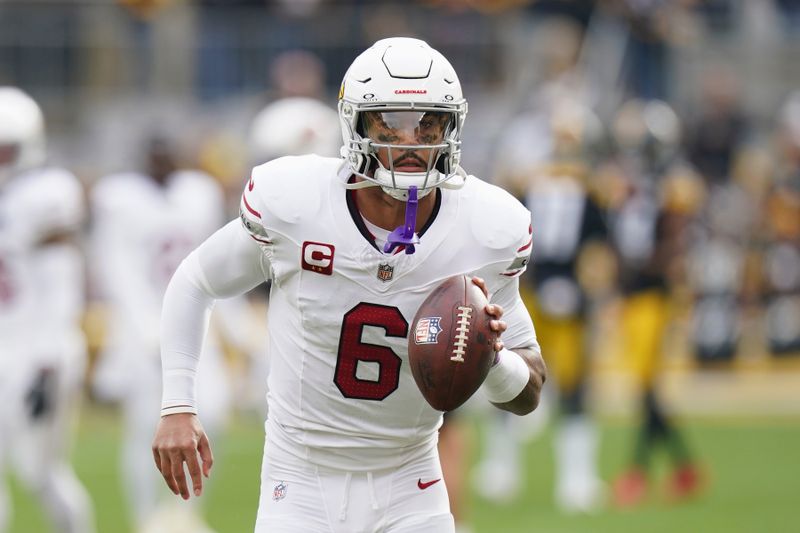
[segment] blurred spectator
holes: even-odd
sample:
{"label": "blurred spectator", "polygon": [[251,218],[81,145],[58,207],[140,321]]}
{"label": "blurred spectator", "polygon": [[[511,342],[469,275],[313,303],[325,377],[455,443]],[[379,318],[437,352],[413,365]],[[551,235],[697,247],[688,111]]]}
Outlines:
{"label": "blurred spectator", "polygon": [[70,171],[46,164],[44,117],[37,103],[24,92],[14,87],[0,87],[0,531],[7,531],[11,511],[5,485],[4,467],[9,463],[23,486],[36,498],[57,532],[88,533],[94,531],[93,509],[88,495],[69,463],[74,419],[86,367],[86,341],[80,327],[85,304],[83,262],[76,243],[77,232],[85,216],[84,193],[81,183]]}
{"label": "blurred spectator", "polygon": [[778,132],[779,162],[775,179],[767,194],[765,209],[766,248],[763,255],[764,290],[766,309],[767,344],[770,352],[777,355],[800,354],[800,92],[796,91],[790,95],[782,107],[778,119]]}
{"label": "blurred spectator", "polygon": [[322,99],[325,95],[325,87],[326,71],[325,66],[317,55],[303,50],[289,50],[278,55],[273,61],[269,69],[271,86],[274,98],[302,97]]}
{"label": "blurred spectator", "polygon": [[157,15],[159,11],[169,4],[175,2],[175,0],[118,0],[118,3],[127,9],[138,18],[142,20],[150,20]]}
{"label": "blurred spectator", "polygon": [[687,256],[688,279],[694,298],[690,341],[695,355],[701,363],[727,362],[732,360],[738,351],[743,321],[741,299],[745,275],[747,238],[753,221],[754,208],[741,188],[735,183],[710,188],[703,212],[699,214],[692,240],[688,243]]}
{"label": "blurred spectator", "polygon": [[748,138],[748,121],[743,112],[739,96],[739,84],[735,73],[723,65],[717,65],[705,71],[702,78],[701,99],[687,127],[687,147],[689,159],[709,184],[720,184],[728,182],[731,177],[731,168],[735,154]]}
{"label": "blurred spectator", "polygon": [[693,19],[692,13],[688,9],[696,0],[685,0],[678,2],[667,0],[620,0],[607,3],[627,21],[628,28],[626,88],[626,93],[633,97],[645,99],[666,99],[671,96],[669,92],[674,73],[672,67],[672,49],[674,45],[681,42],[692,35]]}
{"label": "blurred spectator", "polygon": [[781,11],[785,24],[784,28],[793,33],[797,33],[800,26],[800,1],[796,0],[774,0]]}

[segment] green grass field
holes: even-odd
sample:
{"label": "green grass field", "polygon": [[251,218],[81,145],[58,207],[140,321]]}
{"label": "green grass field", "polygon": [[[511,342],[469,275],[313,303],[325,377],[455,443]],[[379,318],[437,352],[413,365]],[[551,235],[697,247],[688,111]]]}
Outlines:
{"label": "green grass field", "polygon": [[[746,420],[717,419],[690,419],[686,426],[687,437],[710,474],[709,489],[697,500],[679,505],[668,504],[655,494],[649,504],[631,511],[606,510],[590,516],[565,516],[558,513],[552,502],[552,458],[551,433],[546,432],[527,447],[527,480],[524,496],[508,506],[492,505],[474,496],[469,501],[468,510],[476,532],[496,533],[535,532],[725,532],[777,532],[800,531],[800,421],[792,419]],[[214,483],[206,497],[208,522],[220,533],[251,532],[256,509],[262,441],[261,425],[257,421],[243,419],[234,423],[228,436],[216,444]],[[84,413],[74,453],[75,468],[94,498],[99,533],[123,533],[130,531],[123,505],[117,467],[120,429],[112,411],[94,408]],[[602,428],[601,473],[608,480],[620,470],[630,449],[633,429],[629,423],[618,421],[603,421]],[[11,533],[43,533],[49,531],[38,507],[12,483],[14,517]]]}

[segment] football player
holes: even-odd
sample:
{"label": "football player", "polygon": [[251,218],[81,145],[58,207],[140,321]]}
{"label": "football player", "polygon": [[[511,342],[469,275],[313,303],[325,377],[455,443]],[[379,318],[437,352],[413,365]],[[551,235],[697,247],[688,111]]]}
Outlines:
{"label": "football player", "polygon": [[84,187],[69,171],[46,164],[44,123],[41,109],[30,96],[15,87],[0,87],[0,494],[0,531],[4,531],[9,521],[9,509],[2,482],[3,465],[9,460],[25,487],[39,499],[57,531],[88,533],[94,529],[93,510],[88,495],[67,460],[72,426],[86,364],[86,344],[80,326],[84,303],[83,262],[73,237],[84,217]]}
{"label": "football player", "polygon": [[[129,508],[138,531],[144,529],[158,507],[158,477],[149,466],[150,456],[148,447],[157,421],[151,414],[157,409],[161,378],[158,331],[161,302],[168,282],[183,257],[209,235],[223,221],[224,201],[220,186],[212,177],[197,171],[179,169],[173,149],[163,137],[153,137],[147,146],[146,171],[114,174],[100,178],[91,191],[93,264],[99,294],[109,309],[107,341],[94,374],[94,391],[101,398],[121,402],[124,430],[122,468]],[[199,373],[202,386],[201,401],[210,431],[220,430],[231,402],[224,361],[216,339],[212,336],[207,344]]]}
{"label": "football player", "polygon": [[443,414],[431,408],[416,387],[407,362],[409,320],[432,289],[451,275],[467,273],[491,296],[485,311],[494,317],[491,328],[503,337],[494,343],[498,356],[482,388],[495,406],[519,414],[530,413],[537,405],[545,371],[533,325],[518,294],[518,276],[525,271],[531,248],[530,213],[508,194],[460,169],[461,135],[467,108],[456,73],[445,58],[422,41],[407,37],[380,40],[356,59],[345,75],[338,101],[346,159],[306,156],[281,158],[255,168],[243,192],[240,218],[224,226],[185,259],[168,286],[162,313],[163,413],[153,444],[154,460],[170,489],[184,498],[201,494],[213,461],[209,440],[198,418],[195,377],[207,315],[215,300],[240,293],[271,278],[269,405],[256,532],[338,531],[452,532],[454,527],[435,443]]}
{"label": "football player", "polygon": [[[509,125],[509,135],[502,140],[500,154],[505,155],[536,145],[540,151],[538,159],[531,153],[527,159],[502,157],[500,180],[504,180],[533,213],[533,225],[536,230],[536,262],[522,280],[522,296],[536,324],[540,342],[546,352],[560,411],[554,440],[555,474],[554,500],[563,512],[590,512],[602,504],[603,488],[597,470],[597,433],[585,399],[589,374],[590,320],[593,298],[584,274],[587,264],[597,274],[613,255],[607,242],[608,230],[599,203],[589,186],[592,182],[590,171],[597,156],[603,133],[599,120],[578,95],[563,91],[533,112],[523,114]],[[522,442],[513,442],[524,436],[524,428],[501,429],[502,425],[488,433],[490,439],[506,441],[484,447],[484,458],[479,466],[480,479],[487,479],[478,490],[488,499],[503,501],[514,497],[521,484]]]}
{"label": "football player", "polygon": [[250,127],[249,140],[251,159],[259,164],[281,156],[315,154],[327,157],[337,155],[340,143],[340,130],[338,116],[335,110],[317,99],[306,97],[288,97],[276,100],[266,106],[257,114]]}
{"label": "football player", "polygon": [[624,300],[621,319],[624,355],[629,370],[639,382],[641,418],[632,457],[628,467],[614,483],[614,495],[617,506],[627,507],[639,504],[646,498],[652,473],[651,460],[657,445],[663,444],[669,454],[673,469],[666,489],[675,499],[695,495],[701,487],[701,472],[675,421],[665,409],[657,394],[656,386],[663,359],[662,351],[669,321],[670,289],[684,274],[690,223],[702,200],[702,186],[697,175],[682,161],[680,150],[680,120],[670,106],[661,100],[630,100],[620,108],[613,125],[620,179],[625,183],[625,193],[611,209],[612,235],[619,259],[620,287]]}

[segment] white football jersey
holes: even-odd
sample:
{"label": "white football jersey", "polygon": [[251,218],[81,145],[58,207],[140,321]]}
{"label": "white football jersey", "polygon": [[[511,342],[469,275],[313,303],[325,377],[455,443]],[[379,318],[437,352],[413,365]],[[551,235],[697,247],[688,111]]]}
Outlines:
{"label": "white football jersey", "polygon": [[128,351],[137,359],[141,359],[144,351],[157,358],[160,310],[165,289],[172,275],[182,259],[220,225],[224,215],[224,202],[221,188],[213,178],[201,172],[187,170],[174,172],[163,187],[146,175],[135,173],[114,174],[103,178],[93,188],[91,197],[93,216],[92,244],[94,268],[100,296],[108,303],[111,310],[109,349]]}
{"label": "white football jersey", "polygon": [[[47,239],[76,230],[83,219],[85,210],[82,187],[77,178],[66,170],[55,168],[44,168],[19,174],[0,188],[0,363],[9,362],[15,367],[19,367],[21,361],[35,364],[45,359],[62,357],[67,346],[73,349],[80,340],[76,338],[83,303],[82,264],[78,250],[64,244],[41,246]],[[25,349],[26,356],[21,358],[19,349]]]}
{"label": "white football jersey", "polygon": [[422,231],[415,254],[383,254],[374,244],[345,186],[350,174],[341,159],[312,156],[280,158],[255,168],[242,197],[241,218],[251,237],[259,242],[270,263],[273,282],[269,310],[269,445],[318,464],[355,471],[400,465],[406,456],[434,446],[442,414],[429,406],[418,390],[407,362],[407,340],[417,308],[438,283],[455,274],[473,274],[484,278],[494,301],[504,306],[509,329],[502,337],[508,347],[537,346],[534,330],[518,294],[516,277],[525,270],[531,249],[531,214],[508,193],[471,176],[460,190],[438,189],[435,213]]}

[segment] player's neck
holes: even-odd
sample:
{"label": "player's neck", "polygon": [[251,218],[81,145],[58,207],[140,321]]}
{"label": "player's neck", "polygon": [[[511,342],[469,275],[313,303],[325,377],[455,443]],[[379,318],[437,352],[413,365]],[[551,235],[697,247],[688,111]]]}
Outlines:
{"label": "player's neck", "polygon": [[[406,202],[394,198],[383,192],[380,187],[369,187],[353,191],[356,195],[359,212],[366,220],[379,227],[390,231],[405,223]],[[419,200],[415,231],[419,231],[429,219],[435,206],[436,193],[432,192]]]}

